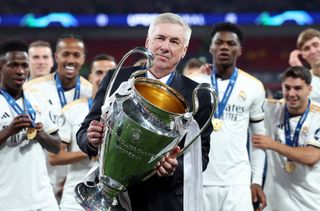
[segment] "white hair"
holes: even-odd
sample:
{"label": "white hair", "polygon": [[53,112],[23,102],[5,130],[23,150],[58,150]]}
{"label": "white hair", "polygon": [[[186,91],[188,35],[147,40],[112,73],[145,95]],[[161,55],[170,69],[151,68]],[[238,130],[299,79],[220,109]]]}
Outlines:
{"label": "white hair", "polygon": [[156,25],[163,23],[170,23],[177,24],[181,26],[185,29],[185,46],[186,48],[189,44],[190,39],[192,31],[190,27],[181,16],[177,15],[173,13],[163,13],[154,18],[154,19],[151,23],[148,30],[148,36],[153,32]]}

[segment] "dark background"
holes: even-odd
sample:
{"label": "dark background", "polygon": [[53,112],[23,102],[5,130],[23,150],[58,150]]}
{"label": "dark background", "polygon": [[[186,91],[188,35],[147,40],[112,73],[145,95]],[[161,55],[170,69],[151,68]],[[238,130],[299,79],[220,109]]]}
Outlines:
{"label": "dark background", "polygon": [[[281,12],[287,10],[304,10],[309,12],[320,10],[320,1],[283,0],[279,1],[268,1],[252,0],[241,1],[237,0],[199,0],[195,1],[183,0],[141,0],[137,1],[127,0],[108,1],[106,0],[67,0],[63,1],[59,0],[54,1],[32,0],[19,0],[15,1],[9,0],[1,0],[0,14],[24,14],[30,12],[40,14],[44,14],[52,12],[68,12],[76,14],[95,14],[102,13],[113,14],[173,12],[178,13],[197,13],[202,12],[207,13],[246,12],[260,12],[264,11],[275,12]],[[263,81],[266,87],[273,90],[279,89],[278,74],[288,67],[288,59],[290,51],[294,49],[296,44],[296,38],[301,31],[308,27],[320,28],[317,26],[305,26],[303,27],[293,24],[274,27],[252,26],[241,26],[245,33],[245,40],[243,44],[243,53],[238,62],[238,67],[248,72],[253,74]],[[16,28],[11,27],[9,28],[1,28],[0,39],[16,36],[21,37],[28,42],[40,39],[49,41],[54,46],[59,35],[67,33],[75,33],[81,35],[84,39],[87,50],[86,64],[82,73],[85,75],[88,69],[88,65],[93,57],[100,53],[107,53],[113,55],[119,61],[126,52],[135,47],[144,45],[147,29],[146,27],[130,27],[78,28],[69,29],[60,27],[42,29]],[[211,26],[203,26],[199,27],[192,27],[193,31],[187,56],[179,66],[179,70],[183,68],[184,62],[193,57],[199,57],[210,62],[211,58],[208,51],[210,41],[209,36]],[[125,65],[131,65],[136,58],[130,58]]]}

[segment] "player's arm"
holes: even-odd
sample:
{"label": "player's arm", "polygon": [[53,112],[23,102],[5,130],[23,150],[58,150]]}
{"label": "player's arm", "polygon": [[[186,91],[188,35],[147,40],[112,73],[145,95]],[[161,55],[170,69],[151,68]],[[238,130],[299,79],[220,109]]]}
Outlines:
{"label": "player's arm", "polygon": [[[264,167],[266,155],[264,150],[257,148],[253,146],[251,150],[251,160],[252,182],[251,188],[252,196],[252,200],[255,205],[257,205],[257,209],[255,210],[262,210],[265,206],[266,208],[266,197],[262,189],[262,182]],[[265,134],[265,130],[264,123],[263,119],[259,121],[251,121],[250,124],[250,129],[253,135],[254,134]]]}
{"label": "player's arm", "polygon": [[[252,197],[252,201],[257,209],[255,210],[261,210],[266,207],[266,197],[262,189],[262,183],[264,167],[266,155],[265,156],[265,151],[260,149],[253,146],[251,149],[251,155],[250,159],[252,175],[251,187]],[[252,134],[265,134],[266,130],[264,120],[265,113],[263,108],[265,103],[265,91],[262,84],[260,82],[258,87],[256,87],[261,89],[256,91],[254,102],[250,107],[250,118],[249,127]]]}
{"label": "player's arm", "polygon": [[68,151],[68,144],[63,142],[61,142],[60,146],[61,148],[58,154],[49,153],[49,163],[54,166],[57,165],[65,165],[74,163],[80,161],[84,159],[88,159],[88,156],[84,153],[81,151],[72,152]]}
{"label": "player's arm", "polygon": [[253,145],[258,148],[263,149],[269,149],[279,153],[284,156],[288,158],[288,159],[302,164],[310,166],[314,166],[320,159],[320,149],[316,146],[312,145],[308,145],[303,147],[293,147],[283,144],[280,143],[272,139],[271,137],[262,135],[254,135],[253,138]]}
{"label": "player's arm", "polygon": [[289,62],[290,66],[303,66],[303,65],[299,57],[301,55],[301,51],[297,49],[296,49],[292,51],[291,50],[289,57]]}
{"label": "player's arm", "polygon": [[35,139],[40,143],[43,148],[52,153],[56,153],[57,154],[60,150],[60,138],[57,131],[54,132],[49,134],[43,130],[43,124],[39,122],[40,123],[36,123],[35,127],[37,131],[37,134]]}
{"label": "player's arm", "polygon": [[[265,91],[262,84],[260,83],[258,84],[261,85],[256,87],[259,88],[259,89],[255,95],[255,98],[252,105],[250,107],[250,117],[249,128],[252,135],[256,134],[260,134],[264,135],[266,134],[265,119]],[[255,184],[262,185],[262,180],[263,176],[264,166],[266,156],[264,150],[262,150],[253,146],[251,149],[251,155],[250,159],[251,161],[252,179],[252,183]]]}

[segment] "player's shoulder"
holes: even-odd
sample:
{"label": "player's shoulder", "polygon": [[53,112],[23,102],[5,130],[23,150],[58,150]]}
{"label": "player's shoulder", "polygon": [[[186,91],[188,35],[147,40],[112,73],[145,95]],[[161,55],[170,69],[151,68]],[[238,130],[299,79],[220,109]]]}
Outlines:
{"label": "player's shoulder", "polygon": [[311,101],[310,104],[310,112],[319,113],[320,115],[320,104],[314,101]]}
{"label": "player's shoulder", "polygon": [[238,69],[239,76],[240,76],[245,83],[248,83],[248,85],[258,85],[263,87],[263,85],[261,81],[254,76],[248,73],[241,69]]}
{"label": "player's shoulder", "polygon": [[44,84],[48,83],[48,82],[53,80],[53,73],[40,77],[36,78],[26,82],[24,85],[25,90],[26,89],[30,89],[29,88],[37,86],[39,84]]}
{"label": "player's shoulder", "polygon": [[266,99],[266,104],[267,104],[271,105],[276,106],[276,105],[281,106],[285,105],[285,100],[283,99]]}
{"label": "player's shoulder", "polygon": [[90,87],[92,87],[92,85],[88,80],[81,76],[80,77],[80,83],[85,86]]}
{"label": "player's shoulder", "polygon": [[79,110],[75,108],[78,108],[76,107],[83,106],[83,104],[87,104],[85,105],[88,106],[88,98],[81,98],[76,100],[75,100],[67,104],[63,107],[62,112],[65,113],[69,111],[70,110],[77,111]]}
{"label": "player's shoulder", "polygon": [[264,106],[265,110],[269,110],[275,112],[275,111],[279,111],[283,109],[285,105],[285,100],[283,99],[266,99],[265,102]]}

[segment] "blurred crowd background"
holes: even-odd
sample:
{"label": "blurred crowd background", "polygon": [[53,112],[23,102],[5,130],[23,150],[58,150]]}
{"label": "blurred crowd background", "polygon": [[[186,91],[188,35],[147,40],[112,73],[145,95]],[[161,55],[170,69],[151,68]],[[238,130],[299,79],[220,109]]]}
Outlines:
{"label": "blurred crowd background", "polygon": [[[249,0],[245,1],[231,0],[218,0],[214,1],[210,0],[152,0],[154,1],[144,0],[135,1],[125,0],[110,1],[104,0],[73,0],[63,1],[59,0],[53,1],[31,0],[2,0],[2,5],[0,8],[0,14],[25,14],[31,12],[37,14],[46,14],[54,12],[67,12],[75,14],[97,14],[101,13],[110,14],[151,13],[173,12],[178,13],[225,13],[229,12],[242,13],[248,13],[268,11],[269,12],[282,12],[288,10],[304,10],[309,12],[320,11],[320,1],[307,1],[293,0],[269,1]],[[277,80],[278,74],[288,67],[289,52],[296,48],[296,39],[299,33],[304,29],[308,27],[312,27],[317,28],[317,26],[299,26],[295,24],[290,24],[274,27],[247,25],[241,26],[245,33],[245,40],[243,44],[243,53],[238,62],[239,67],[256,76],[265,83],[266,88],[276,92],[280,87]],[[147,32],[147,27],[111,27],[110,26],[97,28],[90,27],[80,28],[65,28],[61,27],[37,28],[9,27],[1,29],[0,40],[12,36],[18,36],[23,38],[29,42],[40,39],[47,40],[54,46],[55,42],[59,35],[67,33],[75,33],[81,35],[84,39],[86,46],[87,52],[86,62],[89,64],[92,58],[99,53],[107,53],[112,55],[119,61],[126,52],[137,46],[143,46]],[[211,62],[208,50],[210,41],[209,36],[211,26],[197,26],[192,28],[193,32],[187,56],[181,64],[179,68],[183,68],[184,63],[191,58],[199,58],[207,62]],[[85,76],[88,65],[83,68],[83,73]]]}
{"label": "blurred crowd background", "polygon": [[139,1],[125,0],[110,1],[104,0],[69,0],[65,1],[59,0],[54,1],[52,0],[47,1],[39,0],[2,0],[2,5],[0,9],[1,13],[9,14],[16,13],[35,12],[39,13],[60,12],[65,12],[89,14],[96,13],[151,13],[149,12],[159,13],[171,11],[179,13],[184,12],[192,13],[193,12],[207,12],[211,13],[230,12],[246,12],[269,11],[277,12],[285,10],[298,10],[317,11],[320,7],[320,2],[312,0],[313,1],[291,0],[283,0],[279,1],[275,0],[270,1],[250,0],[243,1],[235,0],[199,0],[195,1],[191,0],[137,0]]}

